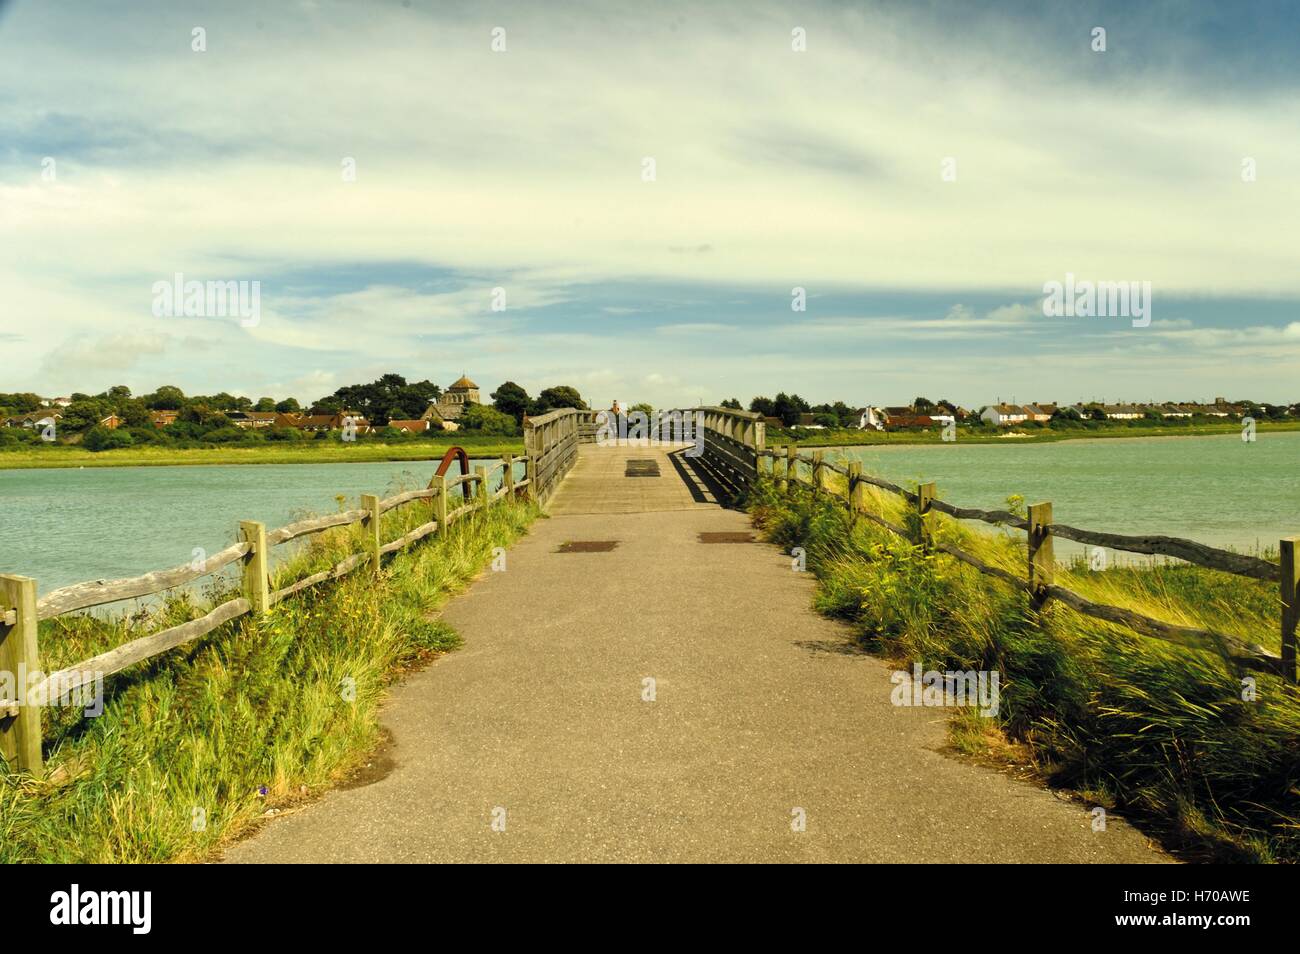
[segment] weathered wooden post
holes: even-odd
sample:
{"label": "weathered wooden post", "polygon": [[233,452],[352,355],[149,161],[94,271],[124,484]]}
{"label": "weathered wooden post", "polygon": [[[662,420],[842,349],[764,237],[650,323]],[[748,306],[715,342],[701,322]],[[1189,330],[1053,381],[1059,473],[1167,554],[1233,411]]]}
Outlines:
{"label": "weathered wooden post", "polygon": [[862,497],[865,485],[861,480],[862,465],[861,461],[849,461],[848,466],[848,506],[851,526],[856,524],[860,512],[864,509]]}
{"label": "weathered wooden post", "polygon": [[793,493],[796,486],[798,461],[797,458],[797,449],[796,445],[791,444],[786,446],[786,488],[789,492]]}
{"label": "weathered wooden post", "polygon": [[251,548],[242,561],[242,595],[249,601],[252,614],[256,616],[263,615],[269,608],[269,564],[264,523],[255,521],[240,521],[239,528],[241,541],[249,543]]}
{"label": "weathered wooden post", "polygon": [[490,502],[489,485],[489,468],[485,465],[478,465],[475,469],[478,501],[477,504],[481,509],[487,507]]}
{"label": "weathered wooden post", "polygon": [[513,455],[507,454],[504,458],[503,481],[506,490],[505,499],[509,500],[513,500],[514,496],[514,475],[513,471],[514,463],[514,459]]}
{"label": "weathered wooden post", "polygon": [[1297,547],[1300,542],[1300,536],[1280,540],[1280,565],[1282,610],[1281,627],[1281,658],[1284,677],[1290,684],[1296,684],[1300,676],[1297,670],[1297,632],[1300,627],[1300,562],[1297,558]]}
{"label": "weathered wooden post", "polygon": [[528,499],[535,502],[540,499],[536,481],[537,477],[536,458],[530,454],[527,458],[526,465],[527,491]]}
{"label": "weathered wooden post", "polygon": [[368,512],[362,523],[366,533],[365,546],[370,553],[372,570],[376,577],[380,572],[380,518],[379,499],[376,495],[362,494],[361,499],[362,508]]}
{"label": "weathered wooden post", "polygon": [[1054,553],[1053,540],[1049,528],[1052,521],[1052,505],[1049,501],[1028,506],[1028,567],[1031,609],[1039,610],[1048,599],[1043,589],[1054,582]]}
{"label": "weathered wooden post", "polygon": [[36,603],[36,581],[26,577],[0,574],[0,671],[8,675],[13,684],[15,697],[11,699],[0,699],[0,755],[19,770],[39,775],[43,772],[42,749],[42,700],[29,700],[27,696],[29,677],[40,671]]}
{"label": "weathered wooden post", "polygon": [[930,516],[931,502],[936,498],[936,485],[932,482],[918,485],[917,500],[918,516],[919,520],[918,529],[918,542],[922,548],[923,552],[929,552],[932,544],[932,536],[930,526]]}
{"label": "weathered wooden post", "polygon": [[812,487],[814,496],[820,496],[823,490],[823,485],[824,477],[823,473],[824,463],[824,451],[817,450],[813,452],[812,475]]}
{"label": "weathered wooden post", "polygon": [[447,525],[447,483],[445,475],[434,475],[429,486],[437,491],[436,495],[433,499],[435,510],[435,518],[438,524],[437,532],[441,535],[445,533]]}

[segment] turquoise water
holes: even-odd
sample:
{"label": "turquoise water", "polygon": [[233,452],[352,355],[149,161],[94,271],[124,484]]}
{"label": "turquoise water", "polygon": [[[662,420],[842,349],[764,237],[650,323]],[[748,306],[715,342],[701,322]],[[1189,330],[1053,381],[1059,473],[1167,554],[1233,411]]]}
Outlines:
{"label": "turquoise water", "polygon": [[860,459],[865,470],[905,486],[915,482],[935,481],[940,497],[958,505],[985,509],[1002,508],[1009,494],[1021,494],[1027,503],[1052,501],[1054,521],[1082,528],[1126,534],[1159,533],[1247,551],[1276,547],[1279,538],[1300,535],[1300,432],[1260,434],[1253,444],[1234,436],[1078,440],[1035,444],[965,444],[909,445],[826,450],[827,458]]}
{"label": "turquoise water", "polygon": [[[35,577],[40,593],[74,582],[127,577],[189,563],[196,547],[210,555],[236,541],[239,520],[261,520],[270,529],[309,515],[336,512],[338,494],[345,495],[349,507],[356,507],[363,492],[387,496],[400,490],[427,486],[437,461],[306,464],[0,470],[0,571]],[[458,465],[453,464],[449,476],[458,475]]]}
{"label": "turquoise water", "polygon": [[[1262,434],[1250,445],[1234,437],[1134,438],[1035,444],[949,444],[832,450],[828,457],[861,458],[866,469],[899,483],[934,480],[943,498],[962,506],[1002,508],[1009,493],[1021,494],[1029,502],[1052,500],[1057,522],[1117,533],[1162,533],[1245,550],[1276,546],[1279,537],[1300,535],[1300,433]],[[426,485],[436,465],[430,462],[0,470],[0,571],[35,577],[41,592],[74,582],[129,576],[188,563],[196,547],[210,554],[234,542],[240,519],[262,520],[270,529],[306,515],[336,511],[339,493],[354,507],[361,493],[387,494]]]}

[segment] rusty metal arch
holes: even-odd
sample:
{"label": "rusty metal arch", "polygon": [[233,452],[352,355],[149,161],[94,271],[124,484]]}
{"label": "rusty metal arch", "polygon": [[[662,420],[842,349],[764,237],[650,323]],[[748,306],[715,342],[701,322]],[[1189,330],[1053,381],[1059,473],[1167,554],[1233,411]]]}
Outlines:
{"label": "rusty metal arch", "polygon": [[[459,460],[461,467],[461,475],[468,475],[470,471],[470,462],[467,452],[461,446],[453,446],[446,451],[435,472],[435,476],[445,476],[453,460]],[[472,496],[472,490],[470,482],[463,482],[461,488],[463,497],[468,501]],[[430,487],[434,484],[431,480]]]}

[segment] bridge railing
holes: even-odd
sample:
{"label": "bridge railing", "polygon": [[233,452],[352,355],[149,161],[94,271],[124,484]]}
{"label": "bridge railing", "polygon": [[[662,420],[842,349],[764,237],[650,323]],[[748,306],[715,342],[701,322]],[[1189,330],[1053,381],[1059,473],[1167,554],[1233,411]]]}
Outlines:
{"label": "bridge railing", "polygon": [[534,498],[541,502],[549,498],[576,460],[580,434],[580,427],[589,414],[594,419],[595,412],[566,408],[555,410],[536,417],[526,417],[523,422],[524,446],[528,461],[528,474]]}
{"label": "bridge railing", "polygon": [[[33,578],[0,574],[0,674],[11,678],[14,697],[0,696],[0,756],[20,770],[39,775],[43,769],[42,708],[47,705],[84,704],[90,686],[101,687],[103,678],[206,635],[246,613],[260,617],[279,601],[318,584],[336,579],[365,566],[378,576],[382,556],[402,550],[496,501],[523,493],[535,496],[530,480],[514,478],[515,457],[508,456],[455,477],[435,473],[428,488],[403,492],[386,499],[364,494],[358,509],[302,520],[268,531],[261,522],[240,521],[237,542],[210,557],[197,557],[188,564],[131,578],[91,581],[60,587],[37,598],[37,583]],[[241,576],[239,596],[227,600],[200,617],[133,640],[47,675],[41,671],[38,622],[89,608],[152,595],[214,575],[238,564]],[[358,525],[364,530],[362,548],[331,567],[271,590],[270,554],[273,547],[331,529]],[[381,538],[381,516],[421,499],[432,502],[432,518],[386,543]],[[491,490],[498,469],[502,475],[498,489]]]}
{"label": "bridge railing", "polygon": [[[840,465],[826,460],[822,451],[802,456],[792,444],[782,450],[762,450],[764,478],[771,480],[779,494],[791,494],[797,485],[847,508],[852,520],[863,517],[919,545],[927,552],[948,554],[982,573],[1024,590],[1034,611],[1055,600],[1086,616],[1125,626],[1145,636],[1188,647],[1218,651],[1229,663],[1242,669],[1273,673],[1296,685],[1300,621],[1300,536],[1279,540],[1279,563],[1181,538],[1156,535],[1124,535],[1082,529],[1054,522],[1051,502],[1031,504],[1025,517],[1006,510],[988,511],[957,506],[939,499],[934,482],[919,484],[915,493],[888,481],[863,473],[859,460]],[[1170,557],[1210,569],[1280,585],[1280,655],[1274,655],[1245,638],[1204,628],[1168,623],[1124,607],[1098,603],[1055,582],[1054,538],[1058,537],[1103,548],[1143,554]],[[974,520],[1027,532],[1028,571],[1023,578],[940,540],[934,531],[938,513],[959,520]],[[914,527],[899,526],[871,509],[864,490],[870,486],[902,497],[912,508]],[[843,476],[846,490],[842,494],[828,487],[827,471]]]}
{"label": "bridge railing", "polygon": [[761,414],[721,407],[704,406],[670,412],[674,414],[690,415],[700,453],[696,461],[734,497],[742,495],[758,478],[760,458],[765,451],[765,423]]}

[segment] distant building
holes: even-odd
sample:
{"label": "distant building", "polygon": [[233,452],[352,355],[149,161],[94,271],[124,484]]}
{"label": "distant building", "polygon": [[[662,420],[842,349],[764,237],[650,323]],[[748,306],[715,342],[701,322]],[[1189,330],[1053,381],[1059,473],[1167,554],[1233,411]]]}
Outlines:
{"label": "distant building", "polygon": [[456,422],[469,404],[481,404],[479,386],[464,375],[444,391],[433,406],[444,422]]}
{"label": "distant building", "polygon": [[980,412],[980,418],[987,423],[997,426],[1007,426],[1022,423],[1028,419],[1028,412],[1022,407],[1018,405],[1000,403],[987,406]]}
{"label": "distant building", "polygon": [[883,410],[876,407],[869,406],[858,410],[859,420],[858,428],[864,430],[871,430],[884,431],[886,419]]}
{"label": "distant building", "polygon": [[175,422],[178,418],[179,412],[176,410],[157,410],[150,412],[150,422],[157,428],[161,428],[169,425]]}
{"label": "distant building", "polygon": [[389,419],[388,426],[396,429],[405,433],[412,434],[424,433],[429,429],[432,422],[424,419],[403,420]]}

